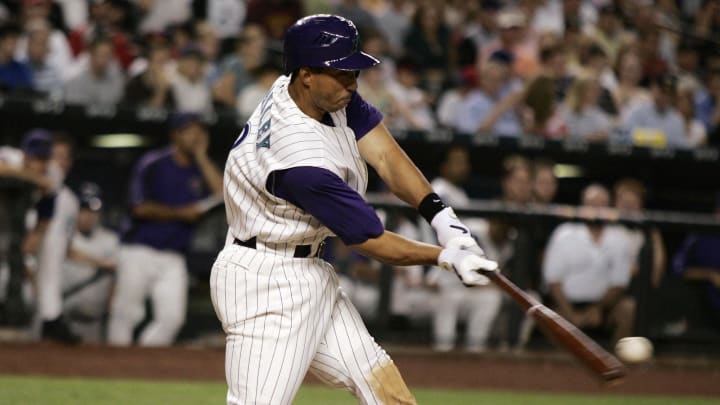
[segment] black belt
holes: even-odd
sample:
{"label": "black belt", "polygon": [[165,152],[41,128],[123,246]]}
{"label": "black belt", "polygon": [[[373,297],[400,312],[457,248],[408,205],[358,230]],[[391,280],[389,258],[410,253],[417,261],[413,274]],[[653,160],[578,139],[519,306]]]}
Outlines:
{"label": "black belt", "polygon": [[[298,258],[319,257],[322,253],[324,246],[324,242],[322,242],[313,256],[312,245],[296,245],[293,256],[294,258]],[[257,249],[257,240],[255,236],[245,241],[240,240],[235,238],[233,243],[240,246],[253,249]]]}

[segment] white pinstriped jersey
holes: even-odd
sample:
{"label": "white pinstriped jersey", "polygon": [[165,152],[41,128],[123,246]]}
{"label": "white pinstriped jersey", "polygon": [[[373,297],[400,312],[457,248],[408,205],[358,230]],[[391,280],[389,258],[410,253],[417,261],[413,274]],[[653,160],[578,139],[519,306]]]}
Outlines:
{"label": "white pinstriped jersey", "polygon": [[367,167],[358,150],[354,132],[347,124],[345,108],[330,115],[335,126],[325,125],[306,115],[297,106],[288,93],[289,76],[280,76],[251,116],[230,153],[226,164],[224,176],[224,195],[229,228],[228,243],[234,238],[246,240],[256,236],[258,241],[291,245],[304,244],[315,244],[332,235],[331,231],[305,211],[267,191],[266,182],[270,172],[296,167],[306,166],[323,168],[337,175],[359,194],[364,195],[367,185]]}

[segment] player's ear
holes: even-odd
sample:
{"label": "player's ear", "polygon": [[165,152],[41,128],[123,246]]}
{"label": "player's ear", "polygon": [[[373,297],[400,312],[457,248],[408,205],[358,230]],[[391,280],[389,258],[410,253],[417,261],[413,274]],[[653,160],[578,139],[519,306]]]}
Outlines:
{"label": "player's ear", "polygon": [[313,77],[313,72],[310,68],[306,67],[301,67],[298,71],[298,78],[301,82],[303,85],[308,86],[312,83]]}

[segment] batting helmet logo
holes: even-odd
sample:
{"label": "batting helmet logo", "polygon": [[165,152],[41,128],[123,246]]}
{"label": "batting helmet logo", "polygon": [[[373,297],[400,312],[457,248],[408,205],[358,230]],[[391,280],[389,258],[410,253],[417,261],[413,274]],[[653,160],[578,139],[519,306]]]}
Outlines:
{"label": "batting helmet logo", "polygon": [[301,67],[327,67],[342,70],[364,70],[381,62],[372,56],[358,50],[359,44],[359,34],[353,22],[340,16],[323,14],[307,16],[299,20],[288,29],[284,43],[285,73],[290,73]]}

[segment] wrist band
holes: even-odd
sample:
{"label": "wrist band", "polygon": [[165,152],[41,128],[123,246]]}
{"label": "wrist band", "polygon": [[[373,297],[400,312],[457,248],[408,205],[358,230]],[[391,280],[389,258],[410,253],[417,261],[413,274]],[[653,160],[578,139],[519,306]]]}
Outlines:
{"label": "wrist band", "polygon": [[425,219],[429,223],[431,223],[436,214],[441,211],[447,207],[441,199],[437,194],[433,192],[424,197],[420,203],[418,207],[418,211]]}

